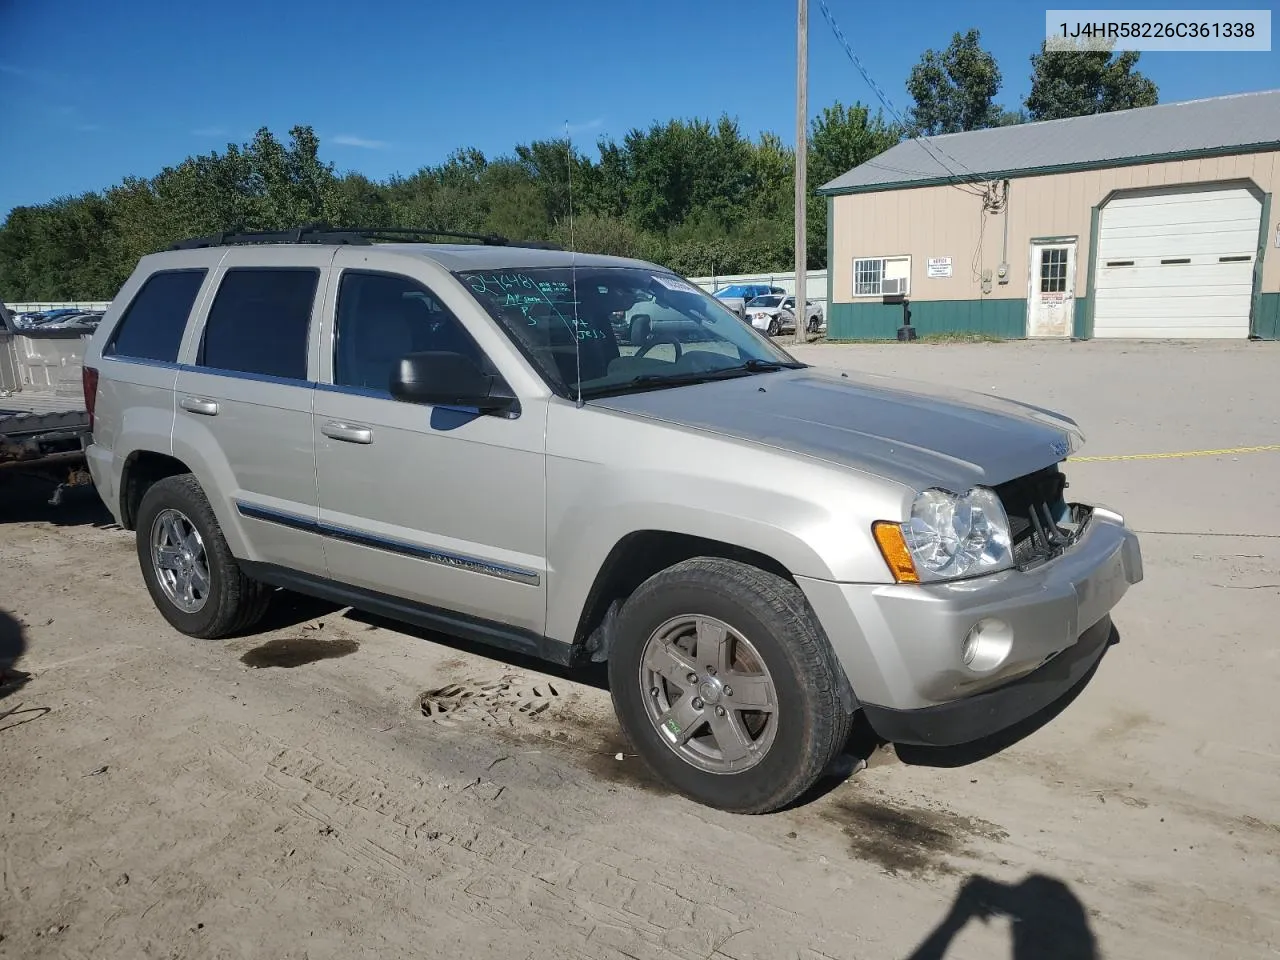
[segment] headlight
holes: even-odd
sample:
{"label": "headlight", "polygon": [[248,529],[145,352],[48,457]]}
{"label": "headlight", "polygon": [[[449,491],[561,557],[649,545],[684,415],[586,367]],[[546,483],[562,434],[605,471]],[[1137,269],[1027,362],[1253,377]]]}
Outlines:
{"label": "headlight", "polygon": [[[877,524],[875,532],[876,538],[898,582],[939,581],[976,576],[1006,569],[1013,565],[1010,529],[1006,514],[997,495],[986,487],[974,487],[962,496],[935,488],[920,493],[913,503],[910,520],[902,524]],[[901,547],[895,545],[891,533],[900,531]],[[884,529],[891,526],[898,530]]]}

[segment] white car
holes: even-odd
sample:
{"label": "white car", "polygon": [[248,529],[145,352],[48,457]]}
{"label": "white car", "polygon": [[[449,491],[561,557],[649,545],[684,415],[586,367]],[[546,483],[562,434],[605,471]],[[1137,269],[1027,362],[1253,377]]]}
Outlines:
{"label": "white car", "polygon": [[[745,306],[746,318],[754,328],[765,331],[770,335],[777,335],[785,329],[794,330],[796,297],[771,294],[755,298]],[[806,299],[807,331],[817,332],[823,326],[823,311],[821,305]]]}

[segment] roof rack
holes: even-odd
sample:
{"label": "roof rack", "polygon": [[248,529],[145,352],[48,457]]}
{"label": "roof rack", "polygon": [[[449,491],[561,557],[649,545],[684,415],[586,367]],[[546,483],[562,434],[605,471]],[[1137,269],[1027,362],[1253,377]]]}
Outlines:
{"label": "roof rack", "polygon": [[235,245],[275,244],[369,245],[375,240],[408,240],[420,238],[445,238],[475,241],[486,246],[508,246],[534,249],[561,250],[557,245],[535,241],[515,241],[496,234],[481,234],[431,229],[391,227],[369,227],[335,228],[327,224],[318,223],[282,231],[246,232],[239,228],[226,232],[182,240],[172,245],[169,250],[184,250]]}

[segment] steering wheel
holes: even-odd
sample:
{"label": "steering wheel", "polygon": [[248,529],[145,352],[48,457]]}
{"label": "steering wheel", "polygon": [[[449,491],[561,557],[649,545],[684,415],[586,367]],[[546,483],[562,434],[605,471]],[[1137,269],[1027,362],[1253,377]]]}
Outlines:
{"label": "steering wheel", "polygon": [[644,357],[651,348],[660,344],[669,343],[673,346],[675,353],[675,361],[677,362],[682,358],[683,352],[682,346],[678,340],[670,337],[652,336],[647,341],[637,352],[634,356],[639,358]]}

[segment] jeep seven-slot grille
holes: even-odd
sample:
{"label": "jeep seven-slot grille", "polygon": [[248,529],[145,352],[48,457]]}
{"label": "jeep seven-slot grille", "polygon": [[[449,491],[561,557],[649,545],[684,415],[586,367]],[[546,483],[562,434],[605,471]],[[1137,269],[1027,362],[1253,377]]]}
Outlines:
{"label": "jeep seven-slot grille", "polygon": [[1009,520],[1014,560],[1021,569],[1036,565],[1062,553],[1076,538],[1082,528],[1085,515],[1084,508],[1064,503],[1066,479],[1056,464],[999,485],[994,488],[1001,500]]}

